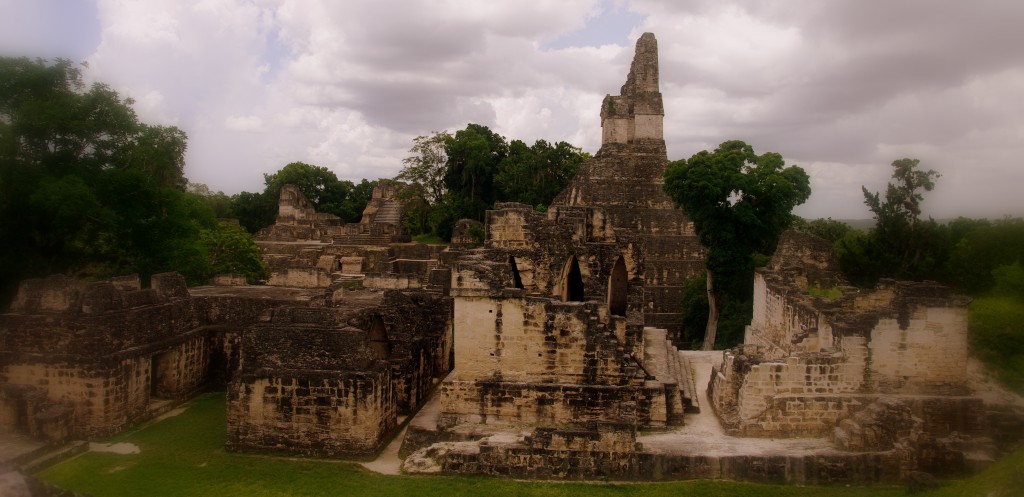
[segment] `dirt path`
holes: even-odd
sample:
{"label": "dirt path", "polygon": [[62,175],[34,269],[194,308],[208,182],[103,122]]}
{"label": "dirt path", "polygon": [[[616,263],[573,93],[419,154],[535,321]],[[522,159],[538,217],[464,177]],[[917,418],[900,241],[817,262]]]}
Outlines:
{"label": "dirt path", "polygon": [[375,460],[369,462],[359,463],[365,468],[376,473],[388,475],[397,475],[401,473],[401,468],[402,460],[399,458],[398,453],[409,425],[405,425],[401,430],[379,455]]}

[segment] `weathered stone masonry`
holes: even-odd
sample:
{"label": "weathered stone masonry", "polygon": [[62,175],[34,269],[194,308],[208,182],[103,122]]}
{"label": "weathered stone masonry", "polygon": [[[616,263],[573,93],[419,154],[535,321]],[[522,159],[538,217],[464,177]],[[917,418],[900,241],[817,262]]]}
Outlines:
{"label": "weathered stone masonry", "polygon": [[241,369],[228,388],[228,449],[270,451],[307,455],[334,456],[344,455],[365,456],[375,453],[397,426],[397,415],[417,410],[435,381],[449,370],[448,320],[451,310],[448,298],[421,294],[354,292],[348,292],[340,308],[284,307],[266,313],[259,322],[244,331],[241,344]]}
{"label": "weathered stone masonry", "polygon": [[72,436],[95,438],[110,435],[133,425],[151,415],[151,399],[183,400],[194,394],[207,380],[211,355],[223,355],[223,351],[212,349],[210,338],[212,332],[229,328],[233,318],[244,318],[281,302],[270,300],[254,301],[226,313],[216,300],[192,299],[180,275],[172,273],[153,275],[151,287],[143,289],[137,276],[88,284],[61,276],[24,282],[9,313],[0,316],[0,373],[3,386],[4,430],[23,430],[56,441]]}

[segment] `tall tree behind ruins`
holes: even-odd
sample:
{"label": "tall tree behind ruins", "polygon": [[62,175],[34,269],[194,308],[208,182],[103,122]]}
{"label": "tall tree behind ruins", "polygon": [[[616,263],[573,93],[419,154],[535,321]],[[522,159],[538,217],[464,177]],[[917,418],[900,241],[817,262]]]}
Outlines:
{"label": "tall tree behind ruins", "polygon": [[751,146],[741,141],[727,141],[712,152],[700,151],[689,159],[671,162],[665,172],[664,190],[693,220],[697,234],[707,251],[706,270],[706,288],[709,305],[709,314],[705,331],[703,349],[712,350],[715,344],[720,307],[747,292],[752,280],[753,258],[756,253],[771,254],[780,234],[791,224],[793,208],[807,200],[811,193],[808,175],[798,166],[785,167],[782,156],[776,153],[755,154]]}
{"label": "tall tree behind ruins", "polygon": [[395,178],[407,184],[399,193],[405,205],[405,228],[414,234],[432,232],[444,239],[449,238],[455,223],[462,218],[478,219],[497,202],[518,202],[541,208],[546,208],[574,175],[579,165],[591,155],[563,141],[553,144],[539,139],[531,146],[520,140],[510,141],[481,124],[471,124],[453,134],[443,131],[415,138],[408,157],[403,160],[404,167]]}

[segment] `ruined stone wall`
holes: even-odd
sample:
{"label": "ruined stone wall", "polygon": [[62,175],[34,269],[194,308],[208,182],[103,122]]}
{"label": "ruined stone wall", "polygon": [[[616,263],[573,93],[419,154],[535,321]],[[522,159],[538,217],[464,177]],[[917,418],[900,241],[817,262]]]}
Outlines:
{"label": "ruined stone wall", "polygon": [[400,414],[408,414],[416,411],[426,400],[433,387],[450,372],[453,366],[451,358],[453,346],[452,323],[452,302],[450,298],[422,292],[394,292],[385,292],[382,304],[379,309],[382,323],[385,327],[389,344],[389,360]]}
{"label": "ruined stone wall", "polygon": [[[223,382],[238,365],[236,332],[259,317],[263,311],[309,297],[296,291],[277,291],[278,295],[268,295],[266,287],[208,287],[195,289],[193,297],[179,274],[163,274],[152,277],[151,288],[143,289],[138,277],[125,277],[88,284],[61,277],[27,281],[11,313],[0,316],[0,382],[18,391],[6,405],[17,410],[17,429],[30,428],[37,418],[45,419],[61,409],[68,409],[70,435],[85,437],[108,436],[129,427],[150,416],[152,399],[182,400],[193,395],[210,378],[211,362],[216,362],[216,376]],[[41,396],[35,401],[25,396]]]}
{"label": "ruined stone wall", "polygon": [[[967,325],[967,300],[936,284],[884,281],[874,290],[859,290],[846,286],[827,243],[808,234],[785,233],[770,264],[755,274],[754,314],[742,347],[725,352],[725,360],[712,379],[710,400],[730,431],[747,435],[770,436],[774,434],[821,435],[864,407],[866,401],[876,395],[962,395],[966,393]],[[812,287],[833,289],[833,296],[815,296],[808,291]]]}
{"label": "ruined stone wall", "polygon": [[369,341],[370,317],[357,308],[354,312],[322,308],[286,307],[274,310],[242,333],[241,371],[229,385],[228,420],[229,448],[237,450],[275,450],[289,453],[322,455],[367,454],[376,450],[382,436],[396,424],[397,402],[385,351],[374,349]]}
{"label": "ruined stone wall", "polygon": [[441,385],[442,402],[439,426],[447,428],[466,423],[547,426],[575,426],[587,422],[611,422],[646,427],[664,427],[668,425],[665,387],[660,384],[649,388],[642,385],[628,385],[624,386],[518,382],[494,380],[464,381],[450,378]]}
{"label": "ruined stone wall", "polygon": [[[616,384],[622,383],[622,345],[613,332],[604,327],[596,314],[598,307],[581,303],[563,303],[534,298],[457,298],[455,305],[455,338],[458,348],[455,367],[457,378],[499,378],[509,381]],[[615,319],[612,325],[622,329],[617,333],[625,335],[625,320]]]}
{"label": "ruined stone wall", "polygon": [[450,370],[451,335],[450,328],[451,299],[424,293],[344,291],[334,307],[279,307],[263,314],[259,322],[244,329],[240,339],[240,369],[229,385],[229,448],[237,450],[267,450],[316,455],[364,455],[374,453],[397,425],[398,413],[409,413],[421,406],[434,384]]}
{"label": "ruined stone wall", "polygon": [[317,213],[313,204],[309,201],[298,187],[289,184],[282,186],[280,193],[278,215],[276,223],[283,225],[301,225],[312,226],[337,225],[341,223],[339,218],[331,214]]}
{"label": "ruined stone wall", "polygon": [[419,451],[406,460],[406,470],[415,470],[415,464],[426,457],[436,460],[441,472],[448,474],[481,474],[501,477],[570,480],[621,480],[667,481],[691,479],[720,479],[781,484],[800,484],[860,485],[898,482],[906,475],[902,468],[908,455],[889,450],[855,453],[838,452],[782,455],[718,455],[695,453],[669,453],[648,450],[636,442],[635,433],[625,426],[602,426],[597,429],[538,429],[528,436],[515,440],[489,440],[478,443],[442,443]]}
{"label": "ruined stone wall", "polygon": [[276,373],[269,375],[245,375],[230,385],[228,395],[228,450],[253,450],[317,456],[370,455],[379,450],[384,437],[396,427],[396,400],[389,369],[385,368],[375,372],[334,372],[327,374],[314,372]]}
{"label": "ruined stone wall", "polygon": [[[154,397],[180,400],[192,396],[205,380],[208,353],[205,335],[196,334],[166,349],[144,353],[96,358],[82,357],[59,357],[45,362],[34,358],[4,366],[3,374],[6,384],[35,387],[53,404],[69,407],[73,410],[71,425],[74,435],[89,438],[97,438],[112,435],[136,424],[149,416],[149,402]],[[23,418],[34,413],[23,413]]]}
{"label": "ruined stone wall", "polygon": [[533,478],[567,480],[590,480],[602,477],[613,477],[620,478],[634,476],[639,465],[635,432],[624,426],[617,429],[611,428],[600,430],[573,430],[539,429],[519,443],[486,443],[473,447],[454,447],[443,459],[442,472],[464,474],[479,474],[520,478]]}
{"label": "ruined stone wall", "polygon": [[274,286],[296,287],[301,288],[325,288],[331,284],[333,280],[328,272],[318,267],[312,267],[308,268],[288,268],[272,271],[267,284]]}
{"label": "ruined stone wall", "polygon": [[901,325],[898,318],[881,319],[871,332],[871,339],[868,345],[870,353],[870,388],[881,393],[961,394],[965,392],[965,377],[968,351],[967,342],[967,307],[927,307],[913,309],[905,326]]}

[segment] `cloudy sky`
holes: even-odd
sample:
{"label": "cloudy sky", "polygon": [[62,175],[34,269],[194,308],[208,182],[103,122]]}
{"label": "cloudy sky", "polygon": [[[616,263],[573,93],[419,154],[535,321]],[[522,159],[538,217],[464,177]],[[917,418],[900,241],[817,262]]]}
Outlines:
{"label": "cloudy sky", "polygon": [[1024,215],[1024,2],[1017,0],[784,1],[666,0],[411,1],[359,0],[0,0],[0,54],[88,61],[87,79],[105,82],[136,101],[136,110],[145,122],[177,125],[189,134],[186,176],[227,193],[262,190],[262,175],[295,160],[329,167],[344,179],[390,177],[397,173],[415,136],[480,122],[510,139],[566,141],[595,153],[600,143],[599,104],[605,93],[616,94],[624,81],[636,39],[644,31],[654,32],[659,41],[666,138],[670,159],[685,158],[729,139],[743,139],[760,152],[775,151],[810,172],[814,194],[797,212],[807,217],[869,218],[859,187],[883,190],[894,158],[915,157],[943,175],[924,207],[933,217]]}

